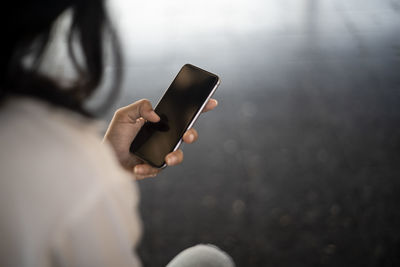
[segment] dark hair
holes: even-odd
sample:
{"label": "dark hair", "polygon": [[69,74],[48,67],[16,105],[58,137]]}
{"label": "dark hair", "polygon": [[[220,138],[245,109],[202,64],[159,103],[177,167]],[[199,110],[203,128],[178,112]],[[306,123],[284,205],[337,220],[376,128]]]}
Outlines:
{"label": "dark hair", "polygon": [[[25,95],[41,99],[88,116],[105,111],[115,99],[119,90],[121,78],[121,63],[120,47],[116,34],[107,14],[103,0],[14,0],[9,2],[10,7],[2,8],[0,21],[6,29],[2,43],[1,55],[0,102],[10,95]],[[57,19],[70,8],[72,19],[68,35],[68,53],[78,77],[74,83],[66,88],[55,80],[39,72],[39,68],[42,62],[44,54],[52,36],[51,32]],[[105,37],[110,40],[112,56],[114,65],[113,85],[107,98],[102,105],[98,106],[95,112],[86,110],[85,105],[86,101],[99,86],[102,80],[104,69]],[[28,68],[24,62],[29,55],[32,63]],[[82,58],[77,58],[76,43],[81,51]]]}

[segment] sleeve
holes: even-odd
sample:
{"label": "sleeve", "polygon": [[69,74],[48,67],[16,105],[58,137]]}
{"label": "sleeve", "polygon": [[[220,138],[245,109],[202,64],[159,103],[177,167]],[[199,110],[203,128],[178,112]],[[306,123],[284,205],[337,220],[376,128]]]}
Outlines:
{"label": "sleeve", "polygon": [[[74,267],[79,266],[86,267],[116,266],[125,267],[141,266],[140,262],[135,252],[135,247],[140,237],[141,226],[137,209],[138,195],[136,185],[128,184],[129,190],[124,183],[122,185],[95,190],[85,198],[85,199],[67,218],[65,222],[57,231],[53,239],[51,260],[53,266],[68,267]],[[134,189],[132,193],[132,185]]]}

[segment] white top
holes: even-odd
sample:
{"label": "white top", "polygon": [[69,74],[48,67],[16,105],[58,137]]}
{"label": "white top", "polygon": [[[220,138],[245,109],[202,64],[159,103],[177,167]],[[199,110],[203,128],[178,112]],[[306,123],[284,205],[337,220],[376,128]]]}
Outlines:
{"label": "white top", "polygon": [[31,267],[64,266],[120,266],[141,266],[138,258],[134,251],[141,233],[141,226],[137,208],[139,194],[131,175],[120,167],[109,144],[103,144],[95,123],[72,112],[52,106],[43,102],[26,98],[15,98],[0,106],[0,262],[0,266],[27,266]]}

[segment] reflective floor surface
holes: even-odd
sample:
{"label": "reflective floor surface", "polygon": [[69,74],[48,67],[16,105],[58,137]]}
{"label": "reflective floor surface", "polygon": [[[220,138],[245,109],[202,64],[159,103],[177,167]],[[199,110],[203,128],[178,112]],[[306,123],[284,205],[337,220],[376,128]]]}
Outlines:
{"label": "reflective floor surface", "polygon": [[182,65],[186,63],[197,65],[220,75],[222,83],[215,96],[219,101],[219,107],[211,113],[203,115],[196,124],[200,137],[196,144],[184,146],[185,160],[181,166],[166,169],[158,178],[139,182],[142,196],[141,207],[145,231],[139,251],[145,266],[163,266],[181,250],[198,243],[212,243],[227,251],[240,266],[400,266],[400,260],[400,193],[400,0],[271,0],[137,1],[117,0],[114,8],[125,51],[125,81],[122,96],[116,106],[122,106],[145,96],[155,104]]}

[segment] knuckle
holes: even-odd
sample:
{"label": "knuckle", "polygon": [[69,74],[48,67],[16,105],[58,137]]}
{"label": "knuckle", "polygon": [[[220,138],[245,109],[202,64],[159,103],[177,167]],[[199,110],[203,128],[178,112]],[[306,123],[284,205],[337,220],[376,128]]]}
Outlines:
{"label": "knuckle", "polygon": [[124,113],[124,108],[119,108],[115,111],[114,115],[118,117],[123,115]]}
{"label": "knuckle", "polygon": [[142,99],[137,102],[138,103],[137,108],[138,108],[138,112],[140,113],[147,110],[152,109],[152,106],[149,100],[145,99]]}
{"label": "knuckle", "polygon": [[142,106],[150,105],[150,101],[147,99],[139,99],[141,100],[137,101],[138,104]]}

